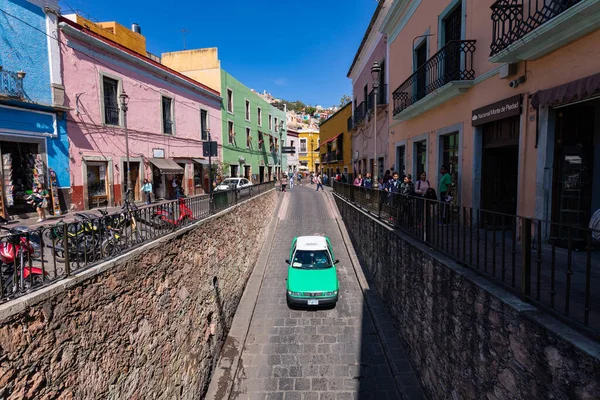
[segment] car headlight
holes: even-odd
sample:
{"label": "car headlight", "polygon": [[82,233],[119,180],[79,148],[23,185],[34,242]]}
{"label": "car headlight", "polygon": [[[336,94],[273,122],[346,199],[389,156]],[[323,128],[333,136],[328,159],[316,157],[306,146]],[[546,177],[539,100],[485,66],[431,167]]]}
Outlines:
{"label": "car headlight", "polygon": [[301,292],[297,292],[291,291],[288,290],[288,294],[292,296],[301,296],[302,294]]}
{"label": "car headlight", "polygon": [[331,291],[329,292],[325,292],[324,295],[327,296],[333,296],[337,295],[338,291]]}

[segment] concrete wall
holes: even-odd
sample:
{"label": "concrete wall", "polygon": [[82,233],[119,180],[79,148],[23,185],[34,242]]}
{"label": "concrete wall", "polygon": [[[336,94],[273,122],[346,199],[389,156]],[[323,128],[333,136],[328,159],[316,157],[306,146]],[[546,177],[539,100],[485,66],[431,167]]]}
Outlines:
{"label": "concrete wall", "polygon": [[[23,299],[0,306],[0,360],[0,399],[88,399],[92,398],[115,399],[197,399],[203,396],[214,365],[247,281],[258,258],[265,236],[265,230],[274,212],[277,196],[272,190],[208,221],[170,240],[165,240],[133,257],[66,289],[59,287],[54,294],[37,303],[29,298],[31,306],[18,313],[11,312]],[[218,277],[219,290],[217,295],[213,285],[213,277]]]}
{"label": "concrete wall", "polygon": [[411,360],[419,372],[422,384],[432,399],[600,399],[600,346],[546,315],[484,279],[423,246],[397,233],[337,197],[336,202],[353,243],[362,266],[393,317],[397,328],[410,347]]}

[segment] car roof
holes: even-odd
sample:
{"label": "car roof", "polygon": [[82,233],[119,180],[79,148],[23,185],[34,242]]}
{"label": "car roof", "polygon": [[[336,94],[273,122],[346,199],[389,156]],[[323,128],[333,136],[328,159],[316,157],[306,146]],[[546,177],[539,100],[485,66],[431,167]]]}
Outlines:
{"label": "car roof", "polygon": [[327,242],[325,237],[321,236],[301,236],[297,237],[296,246],[298,250],[323,250],[327,249]]}

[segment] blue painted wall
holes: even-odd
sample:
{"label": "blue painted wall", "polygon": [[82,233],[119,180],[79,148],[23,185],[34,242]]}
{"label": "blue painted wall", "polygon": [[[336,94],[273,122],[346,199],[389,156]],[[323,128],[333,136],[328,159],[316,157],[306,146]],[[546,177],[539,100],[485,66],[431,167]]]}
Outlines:
{"label": "blue painted wall", "polygon": [[[52,100],[51,96],[49,64],[45,14],[41,8],[24,0],[0,0],[0,10],[0,64],[6,70],[15,72],[23,70],[26,74],[24,81],[24,90],[27,99],[38,104],[51,104]],[[20,21],[10,15],[17,17]]]}

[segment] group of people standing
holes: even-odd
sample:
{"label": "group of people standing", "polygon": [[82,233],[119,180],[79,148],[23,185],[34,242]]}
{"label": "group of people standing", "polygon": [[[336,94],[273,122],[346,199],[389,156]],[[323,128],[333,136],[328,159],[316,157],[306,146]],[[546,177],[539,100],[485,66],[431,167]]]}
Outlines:
{"label": "group of people standing", "polygon": [[[289,189],[292,190],[295,184],[301,185],[302,179],[302,173],[295,171],[290,171],[287,173],[282,173],[280,177],[281,187],[281,191],[285,193],[289,184]],[[323,184],[327,182],[326,181],[327,177],[323,176],[319,173],[315,174],[311,173],[309,177],[310,184],[317,184],[316,190],[318,192],[320,188],[323,192],[324,190]]]}

